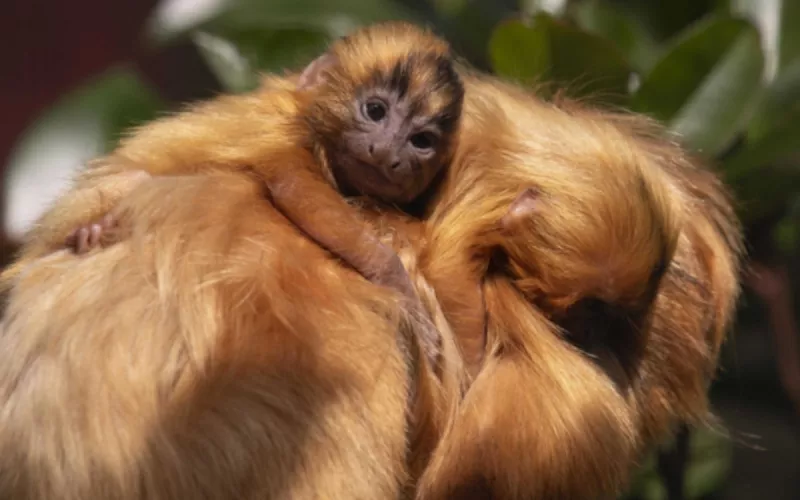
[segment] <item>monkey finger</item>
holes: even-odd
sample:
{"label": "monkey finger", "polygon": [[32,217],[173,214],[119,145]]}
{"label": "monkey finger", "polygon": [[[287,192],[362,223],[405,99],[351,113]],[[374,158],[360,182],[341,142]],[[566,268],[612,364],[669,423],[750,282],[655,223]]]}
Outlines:
{"label": "monkey finger", "polygon": [[89,246],[90,231],[88,227],[82,227],[77,230],[74,249],[77,254],[82,254],[88,252],[91,247]]}
{"label": "monkey finger", "polygon": [[103,226],[98,223],[92,223],[89,229],[89,233],[88,242],[90,248],[93,248],[99,245],[101,236],[103,231]]}

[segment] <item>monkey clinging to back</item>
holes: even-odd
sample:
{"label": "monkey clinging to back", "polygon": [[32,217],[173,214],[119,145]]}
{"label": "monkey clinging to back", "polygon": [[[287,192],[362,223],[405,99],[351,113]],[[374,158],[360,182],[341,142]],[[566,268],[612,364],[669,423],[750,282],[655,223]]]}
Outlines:
{"label": "monkey clinging to back", "polygon": [[[113,242],[115,219],[107,214],[127,184],[133,186],[148,175],[193,174],[217,170],[240,170],[262,181],[274,205],[299,228],[373,282],[396,288],[412,300],[412,308],[420,302],[395,251],[381,242],[340,193],[366,195],[392,204],[407,205],[429,187],[453,154],[463,98],[463,85],[454,69],[448,44],[423,30],[404,23],[386,23],[368,27],[334,43],[328,52],[311,63],[297,78],[267,77],[262,88],[248,95],[225,96],[144,126],[122,142],[110,156],[94,161],[78,180],[78,189],[87,188],[85,203],[51,209],[30,239],[35,243],[24,254],[33,258],[68,243],[83,253],[101,242]],[[99,200],[95,187],[111,177],[120,179],[120,192]],[[427,344],[429,356],[436,349]]]}

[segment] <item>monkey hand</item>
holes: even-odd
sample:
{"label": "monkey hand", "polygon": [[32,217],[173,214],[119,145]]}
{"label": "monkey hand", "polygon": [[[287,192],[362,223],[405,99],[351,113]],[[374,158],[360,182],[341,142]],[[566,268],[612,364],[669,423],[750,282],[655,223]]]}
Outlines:
{"label": "monkey hand", "polygon": [[67,247],[77,254],[84,254],[95,248],[102,246],[106,246],[113,243],[113,239],[112,230],[117,227],[118,221],[112,214],[108,213],[99,220],[79,227],[71,232],[67,237],[65,243]]}

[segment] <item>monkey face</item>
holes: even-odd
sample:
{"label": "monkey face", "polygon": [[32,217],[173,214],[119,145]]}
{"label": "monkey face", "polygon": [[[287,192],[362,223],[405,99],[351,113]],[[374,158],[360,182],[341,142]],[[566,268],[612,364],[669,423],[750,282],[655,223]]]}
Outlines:
{"label": "monkey face", "polygon": [[331,48],[330,52],[311,63],[301,77],[301,87],[312,90],[307,121],[314,135],[324,146],[330,167],[343,189],[394,203],[409,203],[422,194],[452,157],[463,103],[464,88],[446,43],[425,31],[410,25],[396,23],[362,30],[341,40]]}
{"label": "monkey face", "polygon": [[337,176],[358,192],[391,202],[406,203],[420,195],[447,162],[452,140],[437,122],[420,112],[406,96],[402,96],[396,91],[387,91],[382,88],[373,88],[364,92],[354,100],[352,126],[343,131],[340,144],[334,153],[332,164]]}

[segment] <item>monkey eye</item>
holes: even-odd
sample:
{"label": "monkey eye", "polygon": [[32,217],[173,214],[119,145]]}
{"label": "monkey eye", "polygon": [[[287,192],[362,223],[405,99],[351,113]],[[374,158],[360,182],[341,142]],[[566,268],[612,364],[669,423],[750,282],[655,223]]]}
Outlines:
{"label": "monkey eye", "polygon": [[436,140],[435,134],[428,132],[420,132],[414,134],[410,137],[410,141],[413,146],[417,149],[423,150],[427,150],[433,148]]}
{"label": "monkey eye", "polygon": [[367,101],[363,107],[363,114],[369,119],[374,122],[378,122],[385,118],[387,112],[387,108],[385,104],[381,101],[376,99],[372,99]]}

